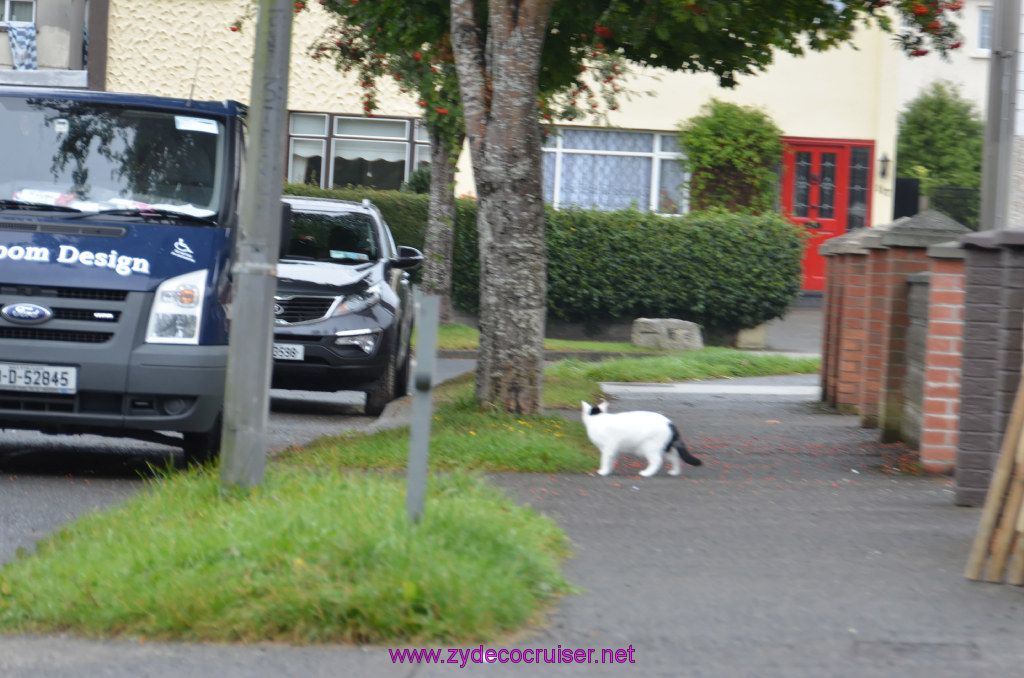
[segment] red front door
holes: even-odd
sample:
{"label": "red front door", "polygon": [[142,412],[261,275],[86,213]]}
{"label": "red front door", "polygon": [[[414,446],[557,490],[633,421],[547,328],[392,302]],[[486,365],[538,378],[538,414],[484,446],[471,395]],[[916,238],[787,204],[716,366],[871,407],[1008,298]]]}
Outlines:
{"label": "red front door", "polygon": [[870,224],[872,180],[873,144],[869,141],[855,141],[800,139],[788,138],[786,142],[783,168],[782,201],[783,212],[795,223],[804,226],[809,236],[803,263],[803,290],[820,291],[824,289],[825,260],[819,253],[820,244],[831,238]]}

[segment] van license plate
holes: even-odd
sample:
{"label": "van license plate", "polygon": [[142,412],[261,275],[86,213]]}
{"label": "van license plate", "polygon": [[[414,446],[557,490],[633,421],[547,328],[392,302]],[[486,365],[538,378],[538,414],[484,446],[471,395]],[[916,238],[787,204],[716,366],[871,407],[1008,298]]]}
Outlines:
{"label": "van license plate", "polygon": [[285,360],[300,361],[304,360],[304,345],[273,343],[273,358],[279,360]]}
{"label": "van license plate", "polygon": [[36,364],[10,363],[0,362],[0,390],[65,394],[74,394],[77,390],[77,367]]}

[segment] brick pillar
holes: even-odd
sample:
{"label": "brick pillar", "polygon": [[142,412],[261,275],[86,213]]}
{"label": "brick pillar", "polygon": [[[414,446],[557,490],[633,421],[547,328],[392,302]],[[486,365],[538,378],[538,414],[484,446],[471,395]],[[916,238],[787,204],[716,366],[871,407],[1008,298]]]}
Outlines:
{"label": "brick pillar", "polygon": [[860,243],[876,229],[859,229],[848,234],[833,239],[823,244],[819,251],[826,256],[827,266],[826,290],[824,312],[822,376],[823,401],[847,413],[857,413],[861,398],[862,362],[864,355],[864,322],[867,300],[866,255],[868,251]]}
{"label": "brick pillar", "polygon": [[864,325],[866,314],[866,281],[864,273],[866,257],[860,254],[848,253],[837,257],[844,260],[845,274],[842,279],[844,290],[843,302],[840,311],[840,333],[838,345],[838,380],[835,405],[842,413],[857,413],[860,402],[862,373],[866,332]]}
{"label": "brick pillar", "polygon": [[822,349],[821,372],[822,401],[835,407],[837,384],[839,327],[841,320],[841,307],[843,300],[843,289],[844,261],[836,257],[827,257],[826,262],[826,274],[823,310]]}
{"label": "brick pillar", "polygon": [[965,303],[965,274],[964,251],[953,243],[930,246],[928,253],[932,260],[929,288],[928,319],[924,360],[924,381],[921,407],[923,412],[919,450],[920,461],[927,472],[948,473],[955,469],[959,438],[961,385],[961,357],[963,346]]}
{"label": "brick pillar", "polygon": [[887,295],[888,291],[885,282],[885,260],[880,257],[881,247],[880,234],[870,242],[873,248],[866,261],[867,292],[867,310],[865,351],[861,398],[859,408],[862,426],[873,428],[878,427],[879,403],[882,390],[882,381],[886,358],[886,339],[889,329],[887,313],[888,302]]}
{"label": "brick pillar", "polygon": [[966,257],[964,330],[961,373],[962,379],[958,454],[956,462],[956,503],[975,507],[984,503],[993,468],[1001,446],[1006,424],[1019,381],[1021,366],[1022,310],[1024,306],[1024,231],[999,230],[973,234],[962,239]]}

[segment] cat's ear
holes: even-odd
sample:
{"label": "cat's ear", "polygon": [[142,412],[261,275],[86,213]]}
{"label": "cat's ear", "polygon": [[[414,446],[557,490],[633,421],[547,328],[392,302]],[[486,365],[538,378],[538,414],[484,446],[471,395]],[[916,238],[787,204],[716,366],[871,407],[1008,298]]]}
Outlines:
{"label": "cat's ear", "polygon": [[607,413],[609,405],[607,401],[601,401],[597,407],[603,413]]}
{"label": "cat's ear", "polygon": [[584,417],[591,413],[591,406],[585,401],[581,401],[582,407],[582,413]]}

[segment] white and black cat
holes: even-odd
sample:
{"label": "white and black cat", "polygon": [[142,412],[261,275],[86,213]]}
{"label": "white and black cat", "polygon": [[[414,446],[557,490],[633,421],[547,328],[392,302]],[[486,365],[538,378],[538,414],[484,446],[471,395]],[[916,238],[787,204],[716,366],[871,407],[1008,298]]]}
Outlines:
{"label": "white and black cat", "polygon": [[647,459],[649,465],[639,473],[642,477],[654,476],[662,467],[665,454],[672,450],[678,453],[669,455],[672,465],[669,475],[678,476],[682,472],[680,460],[695,466],[702,466],[702,461],[689,452],[672,421],[659,413],[648,411],[629,411],[618,413],[608,413],[608,403],[603,401],[598,406],[593,406],[582,400],[582,418],[588,437],[601,453],[601,463],[597,473],[605,477],[612,472],[615,459],[622,453],[639,454]]}

